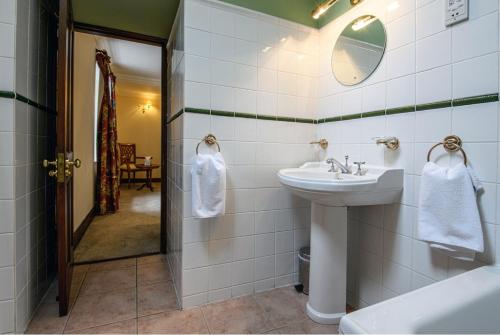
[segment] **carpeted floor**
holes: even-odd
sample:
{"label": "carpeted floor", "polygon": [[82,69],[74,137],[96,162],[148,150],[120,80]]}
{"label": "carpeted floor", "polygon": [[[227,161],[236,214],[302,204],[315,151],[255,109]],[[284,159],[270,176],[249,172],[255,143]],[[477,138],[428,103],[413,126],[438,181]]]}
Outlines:
{"label": "carpeted floor", "polygon": [[116,214],[95,217],[76,249],[74,255],[75,262],[102,260],[128,256],[136,256],[160,251],[160,212],[161,208],[160,183],[154,183],[154,193],[146,188],[139,191],[132,187],[128,190],[127,185],[121,185],[120,209]]}

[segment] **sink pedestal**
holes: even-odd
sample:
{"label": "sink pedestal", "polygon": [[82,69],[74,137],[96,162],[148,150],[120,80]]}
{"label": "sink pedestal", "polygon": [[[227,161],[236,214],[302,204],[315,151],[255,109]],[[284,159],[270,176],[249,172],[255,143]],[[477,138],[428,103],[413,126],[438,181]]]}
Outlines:
{"label": "sink pedestal", "polygon": [[397,203],[400,199],[403,183],[404,169],[365,165],[364,174],[360,175],[352,174],[342,174],[337,176],[329,172],[330,166],[324,162],[310,162],[304,164],[299,168],[290,168],[279,170],[278,175],[280,182],[296,195],[302,198],[310,200],[312,204],[311,227],[311,256],[309,286],[309,300],[307,304],[307,313],[310,318],[319,323],[326,324],[337,324],[346,312],[347,240],[347,206],[364,206]]}
{"label": "sink pedestal", "polygon": [[311,256],[310,271],[309,300],[307,304],[307,313],[310,318],[318,323],[327,324],[338,324],[341,317],[346,314],[346,281],[347,267],[347,207],[337,207],[325,206],[312,201],[311,226]]}

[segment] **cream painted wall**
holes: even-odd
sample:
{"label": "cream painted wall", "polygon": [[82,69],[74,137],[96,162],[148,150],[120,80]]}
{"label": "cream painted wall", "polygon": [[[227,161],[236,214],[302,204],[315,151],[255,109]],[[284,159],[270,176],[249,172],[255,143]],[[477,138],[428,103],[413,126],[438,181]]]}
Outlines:
{"label": "cream painted wall", "polygon": [[79,33],[75,33],[74,72],[74,131],[73,135],[74,141],[74,155],[82,161],[82,167],[74,170],[74,177],[73,181],[74,193],[74,231],[78,228],[94,205],[95,184],[94,167],[94,147],[95,143],[94,134],[95,78],[95,57],[96,41],[94,36],[87,34]]}
{"label": "cream painted wall", "polygon": [[[161,160],[161,117],[160,94],[160,87],[146,85],[138,85],[124,80],[120,80],[120,74],[116,74],[117,78],[116,91],[118,137],[119,143],[136,143],[137,156],[153,156],[153,164],[160,164]],[[143,114],[138,106],[149,102],[153,107],[148,111]],[[155,169],[153,173],[153,178],[160,178],[161,174],[160,169]],[[146,173],[142,172],[137,174],[136,178],[144,178]],[[144,161],[138,160],[142,163]]]}

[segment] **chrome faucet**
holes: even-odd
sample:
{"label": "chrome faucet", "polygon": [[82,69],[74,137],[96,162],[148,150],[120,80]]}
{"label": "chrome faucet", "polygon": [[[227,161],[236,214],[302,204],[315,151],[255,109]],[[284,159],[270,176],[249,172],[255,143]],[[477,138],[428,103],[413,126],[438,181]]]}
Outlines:
{"label": "chrome faucet", "polygon": [[[327,165],[328,164],[331,164],[331,166],[328,172],[336,172],[335,166],[336,166],[340,169],[342,174],[350,174],[351,172],[350,168],[346,165],[344,165],[334,158],[333,157],[326,160]],[[348,157],[347,155],[346,158],[346,162],[347,164]]]}

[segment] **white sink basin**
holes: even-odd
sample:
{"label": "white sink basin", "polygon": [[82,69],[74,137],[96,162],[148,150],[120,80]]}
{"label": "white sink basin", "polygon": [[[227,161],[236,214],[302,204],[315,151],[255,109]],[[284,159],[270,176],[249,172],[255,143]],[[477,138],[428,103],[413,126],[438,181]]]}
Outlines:
{"label": "white sink basin", "polygon": [[298,168],[281,169],[278,173],[279,180],[295,194],[311,201],[311,253],[309,283],[309,298],[306,311],[309,317],[318,323],[331,324],[338,323],[341,317],[345,315],[346,298],[347,248],[347,206],[379,205],[393,203],[398,201],[403,187],[404,170],[370,165],[363,166],[363,175],[343,174],[328,172],[330,166],[324,162],[310,162]]}
{"label": "white sink basin", "polygon": [[391,168],[369,165],[364,165],[363,168],[364,173],[361,177],[353,174],[343,174],[328,172],[330,166],[323,162],[311,162],[305,164],[298,168],[291,168],[283,169],[278,172],[278,176],[281,183],[288,187],[292,192],[301,197],[326,206],[355,206],[376,205],[393,203],[397,201],[403,187],[403,177],[404,173],[403,169],[395,168]]}

